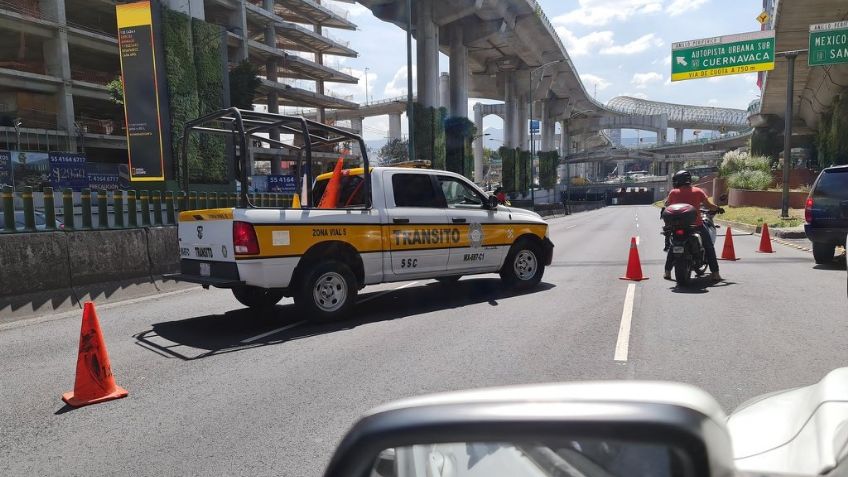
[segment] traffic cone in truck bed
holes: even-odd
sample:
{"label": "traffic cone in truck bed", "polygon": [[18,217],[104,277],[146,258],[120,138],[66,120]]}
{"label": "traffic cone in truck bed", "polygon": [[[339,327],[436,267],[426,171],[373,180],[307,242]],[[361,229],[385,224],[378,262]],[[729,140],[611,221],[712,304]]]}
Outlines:
{"label": "traffic cone in truck bed", "polygon": [[78,407],[120,398],[126,397],[128,392],[116,384],[111,369],[109,358],[93,302],[85,302],[81,329],[74,391],[62,394],[62,400],[71,406]]}
{"label": "traffic cone in truck bed", "polygon": [[624,277],[619,278],[623,280],[638,281],[646,280],[648,278],[643,276],[637,245],[635,236],[631,240],[630,250],[626,274]]}

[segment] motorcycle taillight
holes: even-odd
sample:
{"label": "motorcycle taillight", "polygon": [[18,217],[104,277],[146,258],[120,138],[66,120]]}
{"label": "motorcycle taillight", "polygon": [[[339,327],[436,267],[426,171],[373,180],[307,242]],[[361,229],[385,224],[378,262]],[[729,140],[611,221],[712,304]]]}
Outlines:
{"label": "motorcycle taillight", "polygon": [[685,235],[685,230],[683,229],[676,229],[675,231],[675,235],[680,236],[681,236]]}

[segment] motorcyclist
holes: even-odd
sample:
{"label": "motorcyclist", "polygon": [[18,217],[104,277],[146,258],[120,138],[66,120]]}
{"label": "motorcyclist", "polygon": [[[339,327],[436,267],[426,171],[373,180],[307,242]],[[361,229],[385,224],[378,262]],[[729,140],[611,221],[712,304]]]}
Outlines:
{"label": "motorcyclist", "polygon": [[[684,203],[692,205],[696,210],[700,210],[702,206],[711,211],[724,212],[724,210],[715,204],[702,189],[692,186],[692,174],[686,170],[680,170],[674,174],[672,178],[674,189],[670,191],[665,203],[666,207],[671,205]],[[711,273],[710,278],[716,282],[723,280],[719,272],[719,267],[715,250],[710,234],[703,222],[699,212],[696,216],[696,224],[705,252],[705,257]],[[674,258],[673,253],[669,253],[665,264],[664,279],[671,279]]]}

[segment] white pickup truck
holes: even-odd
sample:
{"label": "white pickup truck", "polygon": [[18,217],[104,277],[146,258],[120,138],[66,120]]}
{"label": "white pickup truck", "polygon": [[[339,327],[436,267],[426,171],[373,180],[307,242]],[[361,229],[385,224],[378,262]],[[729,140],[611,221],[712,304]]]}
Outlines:
{"label": "white pickup truck", "polygon": [[341,170],[333,187],[338,191],[336,203],[315,207],[329,187],[333,172],[317,176],[302,208],[259,208],[253,206],[180,212],[179,223],[180,273],[170,278],[220,288],[231,288],[237,300],[248,307],[270,307],[288,295],[312,318],[337,318],[349,311],[362,287],[378,283],[432,278],[451,283],[464,275],[498,273],[510,287],[527,288],[537,285],[552,259],[553,245],[548,236],[548,224],[535,212],[503,206],[464,177],[447,171],[398,167],[360,167]]}

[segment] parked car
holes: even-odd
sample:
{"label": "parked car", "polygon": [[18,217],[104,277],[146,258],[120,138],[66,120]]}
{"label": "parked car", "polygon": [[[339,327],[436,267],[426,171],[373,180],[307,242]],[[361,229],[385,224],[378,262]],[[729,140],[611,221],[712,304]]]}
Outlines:
{"label": "parked car", "polygon": [[[46,217],[42,212],[35,211],[35,226],[36,230],[41,231],[46,230]],[[15,222],[17,230],[23,230],[25,226],[24,211],[15,211]],[[5,218],[4,214],[0,213],[0,230],[5,229]],[[64,225],[60,219],[56,218],[56,229],[63,229]]]}
{"label": "parked car", "polygon": [[833,262],[836,246],[845,245],[848,232],[848,166],[835,166],[823,170],[815,182],[805,205],[805,232],[808,238],[812,242],[814,259],[818,265]]}

